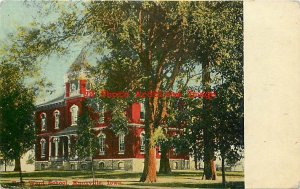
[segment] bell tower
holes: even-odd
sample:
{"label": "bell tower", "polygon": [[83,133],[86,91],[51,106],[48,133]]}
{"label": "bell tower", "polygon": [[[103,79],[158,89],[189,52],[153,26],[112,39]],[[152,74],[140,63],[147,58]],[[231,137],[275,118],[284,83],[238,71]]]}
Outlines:
{"label": "bell tower", "polygon": [[89,73],[88,69],[90,66],[86,60],[86,53],[83,49],[71,66],[65,76],[65,97],[68,98],[85,97],[89,95],[89,82],[88,84]]}

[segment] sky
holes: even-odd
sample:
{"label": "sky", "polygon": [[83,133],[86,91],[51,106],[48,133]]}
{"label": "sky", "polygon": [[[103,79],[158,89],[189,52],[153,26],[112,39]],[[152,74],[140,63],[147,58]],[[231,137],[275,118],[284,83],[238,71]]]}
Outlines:
{"label": "sky", "polygon": [[[7,35],[10,33],[15,33],[17,27],[22,26],[28,26],[30,22],[34,21],[36,18],[36,21],[46,23],[51,20],[55,20],[57,14],[51,12],[51,14],[46,17],[42,17],[38,12],[41,7],[33,6],[28,6],[33,4],[31,2],[27,2],[27,4],[22,1],[0,1],[0,45],[7,40]],[[61,95],[64,91],[64,77],[71,64],[72,64],[81,51],[83,47],[81,43],[71,44],[70,53],[61,57],[55,56],[57,55],[52,55],[44,60],[41,67],[41,75],[53,84],[54,93],[50,95],[48,94],[40,94],[37,99],[37,104],[43,103],[48,101]],[[95,65],[95,58],[90,55],[87,57],[89,64]],[[198,85],[198,81],[191,81],[193,85]]]}
{"label": "sky", "polygon": [[[0,1],[0,44],[6,41],[8,33],[15,33],[18,26],[26,26],[36,18],[39,21],[46,21],[51,18],[38,17],[38,7],[34,6],[27,6],[24,2],[20,1]],[[42,64],[42,71],[41,69],[42,76],[47,78],[53,85],[53,87],[56,91],[51,95],[40,95],[37,100],[37,103],[41,103],[49,100],[58,96],[63,93],[64,89],[64,76],[67,71],[80,52],[82,48],[79,44],[75,44],[70,48],[72,48],[70,54],[62,57],[58,57],[54,55],[44,60]]]}

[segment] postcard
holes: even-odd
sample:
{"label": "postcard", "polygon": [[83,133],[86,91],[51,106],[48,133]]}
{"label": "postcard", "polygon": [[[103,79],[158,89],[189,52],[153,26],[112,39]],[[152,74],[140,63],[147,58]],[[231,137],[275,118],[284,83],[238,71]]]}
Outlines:
{"label": "postcard", "polygon": [[[0,7],[0,61],[0,188],[22,187],[27,188],[237,188],[299,188],[299,129],[299,98],[296,94],[299,89],[299,26],[299,3],[292,1],[286,2],[226,1],[47,1],[2,1]],[[290,88],[296,89],[295,93],[290,92]]]}

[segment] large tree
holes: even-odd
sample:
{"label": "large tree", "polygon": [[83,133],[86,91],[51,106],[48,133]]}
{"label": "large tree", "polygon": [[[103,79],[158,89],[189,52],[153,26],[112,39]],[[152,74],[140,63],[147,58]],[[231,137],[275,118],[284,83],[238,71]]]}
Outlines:
{"label": "large tree", "polygon": [[[197,9],[194,13],[194,25],[199,44],[195,48],[195,54],[198,54],[198,59],[201,63],[202,67],[202,87],[204,91],[211,91],[213,86],[217,85],[220,81],[215,81],[216,78],[225,77],[224,75],[228,76],[237,72],[242,73],[242,69],[237,69],[237,64],[242,65],[243,57],[243,6],[242,2],[204,2],[200,7],[197,3]],[[215,142],[215,126],[213,123],[213,108],[210,100],[203,99],[203,111],[201,115],[204,126],[202,130],[203,134],[204,148],[204,173],[206,179],[216,179],[216,174],[213,169],[214,165],[215,151],[216,146]],[[239,77],[235,82],[242,82],[243,77]],[[212,73],[215,76],[212,78]]]}
{"label": "large tree", "polygon": [[[122,71],[130,69],[129,73],[123,72],[125,77],[117,79],[116,83],[127,82],[127,90],[138,90],[146,92],[151,92],[168,91],[173,89],[176,78],[180,75],[182,67],[190,63],[187,48],[189,38],[188,25],[188,3],[172,2],[109,2],[96,2],[91,4],[89,10],[92,14],[93,26],[97,25],[100,30],[101,35],[105,36],[105,44],[111,51],[108,58],[112,73],[121,69]],[[144,171],[140,180],[144,182],[156,182],[156,144],[154,134],[159,125],[161,125],[166,113],[166,99],[155,96],[145,99],[145,134],[146,138]],[[136,73],[139,77],[133,80],[131,78],[130,72]]]}
{"label": "large tree", "polygon": [[35,140],[33,120],[34,110],[34,92],[32,89],[25,87],[24,83],[18,79],[20,76],[19,72],[19,68],[13,65],[6,64],[2,64],[0,68],[0,73],[1,77],[0,82],[0,116],[1,120],[0,129],[0,141],[1,145],[0,148],[1,154],[5,159],[10,160],[15,160],[15,171],[20,171],[20,182],[22,182],[22,176],[20,159],[22,155],[32,148]]}

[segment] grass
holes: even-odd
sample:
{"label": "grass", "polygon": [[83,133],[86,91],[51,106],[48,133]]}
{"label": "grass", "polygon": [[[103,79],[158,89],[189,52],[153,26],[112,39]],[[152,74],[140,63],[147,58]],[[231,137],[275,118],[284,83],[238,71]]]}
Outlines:
{"label": "grass", "polygon": [[[43,181],[47,184],[40,186],[36,186],[33,188],[104,188],[144,188],[142,189],[151,188],[218,188],[222,188],[221,179],[221,173],[217,172],[218,177],[216,181],[206,180],[201,180],[203,171],[174,171],[170,174],[158,174],[158,181],[155,183],[144,183],[138,182],[141,175],[141,173],[134,172],[118,171],[106,170],[108,171],[95,171],[95,178],[100,182],[102,182],[101,185],[92,187],[90,186],[70,186],[73,181],[78,181],[83,182],[92,180],[91,171],[41,171],[29,172],[23,173],[23,179],[25,182],[24,188],[32,188],[28,181]],[[227,188],[244,188],[244,176],[243,172],[226,172]],[[19,188],[22,186],[18,185],[19,178],[19,174],[16,172],[0,172],[0,183],[2,186],[9,187],[17,186]],[[48,185],[48,181],[52,181],[50,180],[61,181],[67,180],[69,186],[65,186],[61,185],[57,186],[53,185]],[[112,181],[114,184],[108,184],[107,181]]]}

